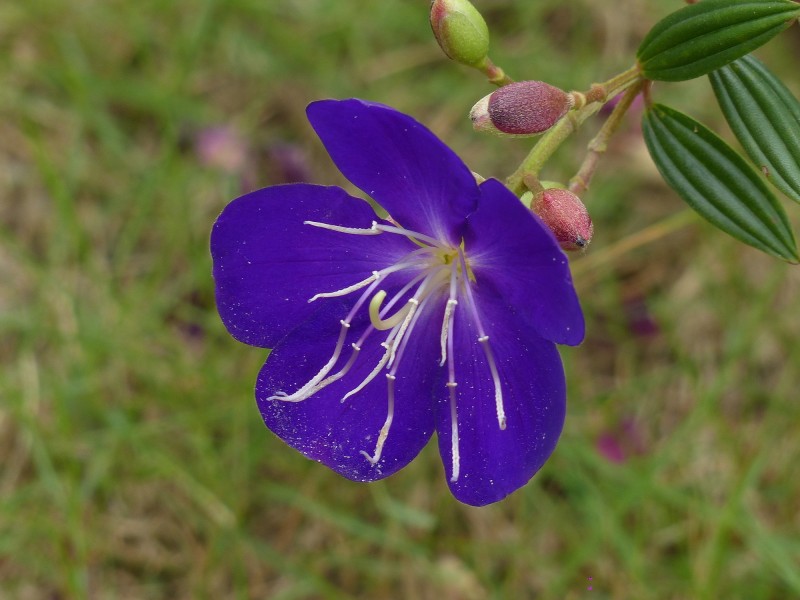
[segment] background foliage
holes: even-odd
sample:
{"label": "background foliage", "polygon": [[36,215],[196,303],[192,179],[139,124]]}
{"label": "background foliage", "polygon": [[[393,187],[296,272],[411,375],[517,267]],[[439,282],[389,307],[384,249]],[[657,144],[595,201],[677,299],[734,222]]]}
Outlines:
{"label": "background foliage", "polygon": [[[480,510],[460,505],[449,494],[434,446],[388,482],[352,484],[290,450],[262,426],[251,392],[264,352],[233,342],[215,315],[207,245],[210,226],[225,203],[241,191],[301,176],[313,182],[344,184],[305,121],[304,106],[316,98],[357,96],[390,104],[424,121],[483,175],[505,177],[524,156],[529,142],[480,138],[471,130],[465,113],[489,88],[476,74],[445,61],[429,32],[426,1],[294,0],[78,0],[30,0],[0,5],[0,599],[114,598],[399,598],[474,599],[493,598],[784,598],[800,596],[800,404],[800,318],[796,312],[800,271],[735,242],[692,215],[658,178],[641,141],[635,117],[615,140],[586,199],[598,232],[588,252],[572,261],[590,332],[582,347],[564,350],[570,390],[567,426],[555,455],[531,483],[506,501]],[[542,79],[566,89],[583,89],[628,67],[649,26],[682,3],[675,0],[477,1],[493,32],[493,58],[516,78]],[[657,85],[654,94],[730,136],[713,104],[710,86],[703,81]],[[796,94],[800,30],[796,25],[758,53]],[[566,180],[579,165],[590,130],[560,151],[546,176]],[[222,149],[208,141],[221,126],[233,136]],[[796,229],[800,211],[787,207]]]}

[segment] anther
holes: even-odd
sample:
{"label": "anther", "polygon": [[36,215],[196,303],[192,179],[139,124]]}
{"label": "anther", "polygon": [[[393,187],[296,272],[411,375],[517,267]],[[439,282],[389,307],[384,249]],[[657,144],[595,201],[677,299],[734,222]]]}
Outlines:
{"label": "anther", "polygon": [[502,387],[499,374],[492,350],[488,343],[489,339],[489,335],[483,335],[479,339],[485,354],[495,389],[495,396],[496,410],[498,425],[501,430],[505,430],[507,424],[503,400]]}
{"label": "anther", "polygon": [[450,482],[454,483],[458,480],[460,472],[460,461],[459,434],[457,417],[455,381],[450,381],[446,384],[449,389],[450,402],[451,432],[451,473]]}
{"label": "anther", "polygon": [[318,293],[308,300],[309,303],[313,302],[321,298],[327,298],[343,296],[363,288],[379,280],[381,276],[379,272],[373,271],[371,276],[357,283],[339,290],[331,292]]}
{"label": "anther", "polygon": [[448,337],[451,325],[452,314],[458,302],[455,298],[449,298],[445,308],[440,339],[441,351],[441,355],[440,366],[443,366],[447,360],[447,345]]}
{"label": "anther", "polygon": [[303,224],[348,234],[359,235],[376,235],[382,233],[377,227],[377,222],[373,221],[370,228],[355,228],[339,226],[320,222],[310,221],[304,221]]}

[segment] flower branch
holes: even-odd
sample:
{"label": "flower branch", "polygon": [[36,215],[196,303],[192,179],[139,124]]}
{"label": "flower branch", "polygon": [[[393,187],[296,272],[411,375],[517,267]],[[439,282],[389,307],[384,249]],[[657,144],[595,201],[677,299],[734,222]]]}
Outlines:
{"label": "flower branch", "polygon": [[587,93],[572,92],[571,95],[576,105],[551,129],[543,135],[514,173],[506,179],[506,184],[515,194],[520,195],[528,188],[525,182],[531,182],[536,179],[545,163],[563,142],[589,118],[598,112],[610,98],[633,86],[641,86],[642,79],[638,68],[634,66],[603,83],[593,85]]}
{"label": "flower branch", "polygon": [[624,116],[645,84],[641,81],[626,90],[614,109],[597,134],[588,145],[588,153],[577,173],[569,182],[569,190],[575,194],[580,195],[587,190],[601,156],[606,152],[609,140],[617,130],[622,122]]}

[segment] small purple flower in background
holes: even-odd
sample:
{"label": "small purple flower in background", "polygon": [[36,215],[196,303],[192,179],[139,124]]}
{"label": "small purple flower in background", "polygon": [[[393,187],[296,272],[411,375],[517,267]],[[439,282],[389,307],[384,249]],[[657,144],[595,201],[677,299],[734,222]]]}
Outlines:
{"label": "small purple flower in background", "polygon": [[310,180],[311,174],[306,155],[300,147],[286,143],[276,143],[266,148],[266,155],[267,171],[271,174],[270,181],[278,183],[289,183],[306,182]]}
{"label": "small purple flower in background", "polygon": [[596,449],[602,456],[610,462],[618,464],[625,463],[631,457],[645,454],[647,449],[641,425],[634,417],[625,417],[600,435],[596,440]]}
{"label": "small purple flower in background", "polygon": [[219,169],[229,174],[238,175],[245,171],[249,158],[249,150],[245,141],[231,129],[226,127],[209,127],[195,133],[194,142],[195,151],[200,161],[205,165]]}
{"label": "small purple flower in background", "polygon": [[257,403],[267,426],[292,447],[350,479],[364,482],[385,478],[408,464],[436,433],[450,488],[459,501],[478,506],[498,501],[526,483],[551,455],[563,426],[566,396],[564,374],[555,343],[576,345],[583,340],[584,323],[565,257],[551,232],[507,188],[494,179],[478,185],[470,171],[455,154],[417,121],[389,107],[353,100],[315,102],[308,107],[308,118],[340,171],[391,215],[381,219],[366,202],[338,188],[304,184],[275,186],[248,194],[228,204],[213,228],[211,243],[218,310],[231,335],[244,343],[273,349],[256,382]]}

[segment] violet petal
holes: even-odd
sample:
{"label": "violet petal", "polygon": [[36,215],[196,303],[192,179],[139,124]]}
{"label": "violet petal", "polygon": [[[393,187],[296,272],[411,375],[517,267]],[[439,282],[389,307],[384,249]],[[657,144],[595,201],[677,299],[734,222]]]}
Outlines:
{"label": "violet petal", "polygon": [[488,289],[476,289],[476,301],[496,364],[502,386],[506,428],[501,430],[498,421],[493,380],[487,361],[478,341],[479,333],[469,316],[459,305],[454,331],[455,364],[457,388],[458,441],[460,458],[459,475],[455,482],[451,481],[453,469],[450,401],[447,392],[441,392],[437,406],[437,435],[448,481],[454,496],[464,503],[479,506],[498,501],[527,483],[553,452],[562,429],[565,416],[566,392],[564,374],[559,355],[553,343],[543,339],[505,303],[505,299]]}
{"label": "violet petal", "polygon": [[578,345],[584,339],[585,327],[582,311],[572,283],[568,260],[550,231],[537,216],[530,211],[500,182],[491,179],[481,184],[482,199],[477,210],[469,219],[464,238],[467,252],[479,287],[491,287],[513,307],[517,317],[528,321],[542,337],[553,342],[571,345]]}
{"label": "violet petal", "polygon": [[239,341],[256,346],[271,347],[301,322],[319,309],[324,300],[308,303],[315,294],[340,290],[368,277],[372,272],[391,264],[415,246],[408,240],[396,235],[349,235],[304,224],[308,220],[349,227],[369,228],[376,217],[372,208],[363,200],[350,196],[340,188],[300,184],[264,188],[236,199],[225,208],[215,224],[211,236],[211,249],[218,311],[229,332]]}
{"label": "violet petal", "polygon": [[331,100],[313,102],[307,109],[308,118],[337,167],[350,181],[369,195],[389,213],[402,227],[458,245],[466,217],[474,210],[479,194],[473,175],[460,158],[425,127],[412,118],[386,106],[353,99],[339,101]]}
{"label": "violet petal", "polygon": [[[309,458],[318,461],[351,480],[370,481],[387,477],[409,463],[427,443],[434,429],[432,389],[437,379],[439,342],[432,336],[418,336],[412,350],[405,354],[396,375],[393,420],[379,461],[373,466],[361,452],[374,453],[378,436],[387,416],[387,379],[382,372],[362,390],[342,402],[343,396],[358,385],[378,363],[385,349],[378,344],[386,336],[386,332],[373,332],[363,346],[352,369],[341,379],[330,384],[300,403],[267,399],[278,391],[293,392],[309,381],[330,358],[339,332],[339,322],[348,303],[333,300],[277,345],[259,374],[256,390],[258,405],[267,426],[288,444]],[[353,322],[348,334],[346,349],[333,372],[337,372],[352,356],[350,342],[356,340],[369,323],[362,313]],[[423,316],[417,326],[423,331],[434,326]]]}

